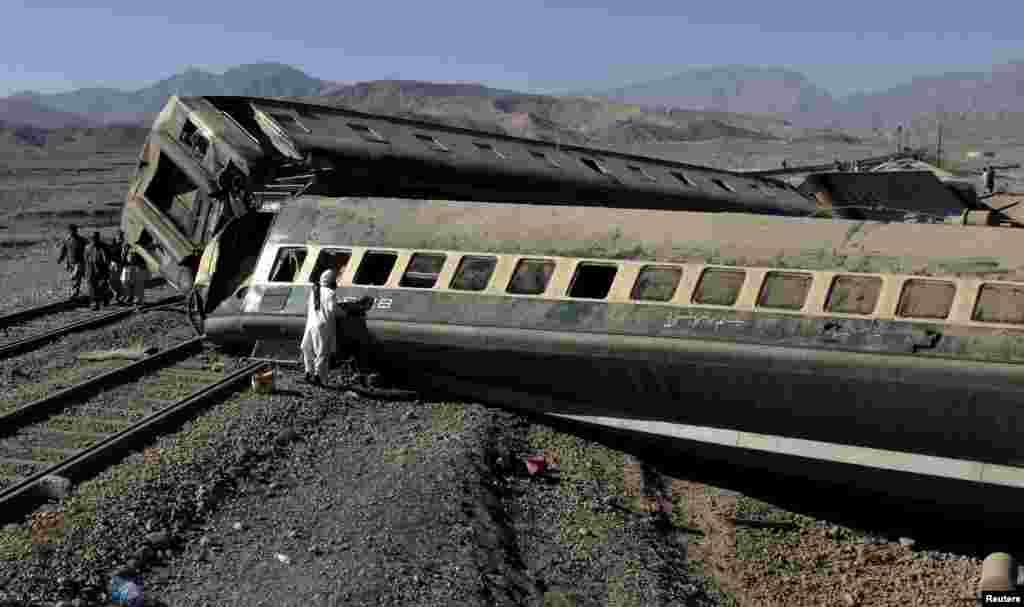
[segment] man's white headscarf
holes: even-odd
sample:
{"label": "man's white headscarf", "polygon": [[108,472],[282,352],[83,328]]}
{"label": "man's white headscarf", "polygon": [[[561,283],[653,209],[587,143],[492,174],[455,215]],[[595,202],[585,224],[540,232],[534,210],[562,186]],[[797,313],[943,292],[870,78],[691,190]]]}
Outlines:
{"label": "man's white headscarf", "polygon": [[319,281],[319,285],[323,287],[336,288],[336,274],[334,270],[328,269],[323,272],[320,277]]}

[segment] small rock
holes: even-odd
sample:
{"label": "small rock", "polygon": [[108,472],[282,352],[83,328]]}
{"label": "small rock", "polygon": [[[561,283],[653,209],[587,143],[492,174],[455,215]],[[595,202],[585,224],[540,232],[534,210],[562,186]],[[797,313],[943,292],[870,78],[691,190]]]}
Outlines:
{"label": "small rock", "polygon": [[899,541],[900,545],[908,548],[912,547],[917,543],[914,539],[907,537],[900,537],[898,541]]}
{"label": "small rock", "polygon": [[342,394],[342,398],[349,400],[354,400],[359,398],[359,396],[356,392],[349,390],[351,391],[347,391]]}
{"label": "small rock", "polygon": [[292,428],[286,428],[277,434],[275,438],[275,443],[281,446],[283,446],[297,439],[299,434]]}
{"label": "small rock", "polygon": [[170,536],[167,532],[159,531],[157,532],[151,532],[146,534],[144,538],[146,542],[155,548],[161,549],[166,547],[170,542]]}
{"label": "small rock", "polygon": [[244,527],[243,523],[239,522],[236,522],[232,524],[232,529],[235,531],[241,531],[245,528]]}
{"label": "small rock", "polygon": [[290,564],[291,562],[291,558],[286,555],[279,553],[278,552],[275,556],[278,561],[286,565]]}
{"label": "small rock", "polygon": [[48,498],[58,500],[63,499],[69,495],[72,485],[71,481],[67,478],[55,475],[49,475],[42,478],[39,485],[40,492]]}
{"label": "small rock", "polygon": [[155,551],[149,546],[144,546],[136,550],[133,554],[133,558],[140,563],[145,563],[151,561],[155,555]]}
{"label": "small rock", "polygon": [[842,597],[845,604],[850,607],[854,607],[857,602],[855,598],[851,593],[847,592],[848,593],[843,593]]}

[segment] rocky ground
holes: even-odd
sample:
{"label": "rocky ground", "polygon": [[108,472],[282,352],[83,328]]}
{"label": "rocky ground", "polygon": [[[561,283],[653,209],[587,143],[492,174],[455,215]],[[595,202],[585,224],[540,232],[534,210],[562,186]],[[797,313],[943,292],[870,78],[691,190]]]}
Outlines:
{"label": "rocky ground", "polygon": [[[266,396],[243,391],[201,413],[181,430],[167,435],[31,517],[0,529],[0,599],[15,604],[101,604],[112,573],[138,574],[151,603],[159,605],[479,604],[532,605],[869,605],[946,604],[971,595],[981,568],[978,554],[929,551],[874,530],[856,530],[788,512],[729,490],[686,479],[664,479],[624,453],[553,430],[541,422],[475,404],[449,402],[440,395],[366,391],[363,377],[344,366],[334,371],[332,390],[301,385],[293,369],[279,368],[276,393]],[[162,312],[139,316],[131,322],[70,337],[42,353],[21,357],[4,367],[6,386],[0,400],[27,398],[25,391],[71,381],[62,374],[79,373],[76,352],[129,345],[134,340],[161,346],[190,332],[181,314]],[[31,208],[7,212],[8,229],[0,237],[30,235],[34,244],[0,248],[5,310],[52,299],[61,287],[50,244],[70,217],[53,196]],[[523,458],[542,454],[549,468],[530,476]],[[109,186],[77,190],[87,200]],[[12,213],[54,211],[40,224],[38,215]],[[240,361],[223,355],[228,370]],[[12,372],[15,362],[28,376]],[[12,189],[15,176],[0,185]]]}

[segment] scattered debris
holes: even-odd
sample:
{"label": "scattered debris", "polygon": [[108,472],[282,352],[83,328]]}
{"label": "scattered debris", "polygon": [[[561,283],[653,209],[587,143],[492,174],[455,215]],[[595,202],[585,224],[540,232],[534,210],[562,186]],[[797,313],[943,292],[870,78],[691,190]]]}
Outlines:
{"label": "scattered debris", "polygon": [[528,473],[532,476],[543,473],[547,466],[547,462],[544,455],[535,455],[525,458],[525,464]]}
{"label": "scattered debris", "polygon": [[121,359],[134,360],[141,360],[156,353],[159,348],[153,347],[142,349],[118,349],[104,350],[84,352],[78,355],[79,360],[86,361],[100,361]]}
{"label": "scattered debris", "polygon": [[72,487],[72,482],[67,478],[55,475],[49,475],[42,478],[39,483],[38,489],[41,494],[50,499],[57,500],[63,499],[69,495]]}

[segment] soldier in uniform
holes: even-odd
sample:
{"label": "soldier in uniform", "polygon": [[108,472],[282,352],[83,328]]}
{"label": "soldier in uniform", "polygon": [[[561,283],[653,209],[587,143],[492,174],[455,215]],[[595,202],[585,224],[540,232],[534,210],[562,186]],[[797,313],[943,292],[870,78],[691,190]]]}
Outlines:
{"label": "soldier in uniform", "polygon": [[92,307],[96,311],[103,305],[109,302],[110,295],[108,282],[110,267],[110,260],[106,246],[101,240],[99,232],[94,232],[91,240],[84,252],[84,271],[89,290],[89,295],[93,302]]}
{"label": "soldier in uniform", "polygon": [[71,281],[71,298],[77,298],[80,294],[82,281],[84,274],[84,253],[86,246],[86,239],[78,234],[78,227],[72,223],[68,228],[68,235],[61,244],[58,263],[64,262]]}

